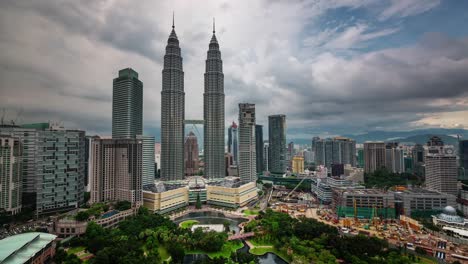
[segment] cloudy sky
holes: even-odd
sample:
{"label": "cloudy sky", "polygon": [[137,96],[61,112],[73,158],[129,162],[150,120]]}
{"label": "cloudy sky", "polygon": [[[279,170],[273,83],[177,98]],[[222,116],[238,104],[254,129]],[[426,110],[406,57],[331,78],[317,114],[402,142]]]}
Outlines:
{"label": "cloudy sky", "polygon": [[204,62],[211,34],[212,17],[216,17],[216,29],[224,63],[226,106],[226,125],[237,119],[239,102],[256,103],[257,123],[267,125],[267,116],[271,114],[287,114],[288,138],[310,138],[314,135],[352,134],[375,130],[406,130],[430,127],[468,127],[468,1],[410,0],[338,0],[202,1],[108,0],[95,1],[1,0],[0,8],[0,106],[5,112],[5,119],[21,122],[62,121],[66,127],[83,129],[92,134],[109,135],[111,130],[112,80],[122,68],[131,67],[138,71],[144,86],[144,131],[159,138],[161,77],[164,50],[171,28],[172,12],[175,12],[176,31],[180,41],[184,63],[187,119],[202,119]]}

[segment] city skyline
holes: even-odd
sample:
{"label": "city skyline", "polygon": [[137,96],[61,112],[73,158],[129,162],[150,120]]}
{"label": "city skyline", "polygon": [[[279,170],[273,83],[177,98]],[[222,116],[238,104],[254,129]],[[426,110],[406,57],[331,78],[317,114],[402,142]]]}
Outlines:
{"label": "city skyline", "polygon": [[[51,120],[64,121],[67,127],[83,129],[92,134],[109,135],[111,124],[111,80],[119,69],[131,67],[140,72],[140,78],[145,84],[144,113],[145,134],[154,135],[158,141],[160,133],[160,77],[156,73],[161,71],[164,47],[173,9],[182,41],[182,54],[190,88],[186,92],[191,101],[185,103],[188,119],[202,119],[203,69],[199,69],[205,55],[206,39],[210,37],[211,17],[216,17],[220,37],[227,43],[222,47],[225,64],[226,113],[225,127],[236,119],[238,102],[249,101],[256,104],[258,124],[266,125],[267,115],[283,111],[288,117],[288,138],[310,138],[314,135],[348,134],[376,130],[404,130],[429,127],[467,127],[463,118],[467,114],[466,73],[467,28],[454,26],[466,22],[466,3],[428,1],[388,2],[377,4],[364,1],[301,3],[256,3],[248,7],[246,2],[196,5],[179,2],[154,7],[145,2],[136,7],[140,12],[124,12],[126,3],[81,5],[77,3],[54,5],[47,2],[37,3],[1,3],[3,21],[21,21],[14,27],[5,26],[0,28],[5,37],[1,42],[12,54],[2,54],[6,70],[1,73],[3,82],[0,103],[5,107],[7,120],[18,118],[23,123]],[[37,27],[38,20],[67,38]],[[425,74],[417,65],[426,65],[437,79]],[[282,25],[265,29],[264,25],[274,25],[275,20],[288,22]],[[159,10],[157,17],[146,10]],[[233,20],[233,14],[242,13],[242,17]],[[128,21],[128,26],[120,25],[123,20]],[[372,80],[359,76],[376,76]],[[445,20],[450,12],[450,24]],[[35,30],[36,34],[29,34],[27,30]],[[21,33],[13,35],[12,28]],[[188,23],[187,18],[193,19],[195,23]],[[90,27],[89,20],[98,26]],[[34,53],[40,46],[43,52]],[[30,55],[18,57],[13,54]],[[378,71],[387,73],[387,78]],[[37,104],[47,100],[48,104]],[[268,50],[282,50],[273,53]]]}

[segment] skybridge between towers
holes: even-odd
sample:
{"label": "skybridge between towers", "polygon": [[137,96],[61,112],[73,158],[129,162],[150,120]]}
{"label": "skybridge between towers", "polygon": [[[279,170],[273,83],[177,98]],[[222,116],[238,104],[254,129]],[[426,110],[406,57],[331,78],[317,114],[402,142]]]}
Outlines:
{"label": "skybridge between towers", "polygon": [[196,135],[198,138],[199,139],[203,139],[202,136],[197,127],[197,125],[204,125],[204,120],[203,120],[187,119],[189,120],[184,120],[184,125],[187,126],[187,125],[191,126],[191,129],[196,131]]}

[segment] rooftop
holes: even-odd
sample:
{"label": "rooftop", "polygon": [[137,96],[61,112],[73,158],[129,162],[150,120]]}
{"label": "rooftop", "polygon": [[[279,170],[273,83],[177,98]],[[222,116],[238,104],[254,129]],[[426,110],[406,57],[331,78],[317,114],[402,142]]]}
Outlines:
{"label": "rooftop", "polygon": [[55,240],[56,236],[51,234],[46,233],[34,232],[29,232],[8,237],[4,239],[0,240],[0,263],[16,264],[25,263],[38,252],[47,246],[51,242]]}

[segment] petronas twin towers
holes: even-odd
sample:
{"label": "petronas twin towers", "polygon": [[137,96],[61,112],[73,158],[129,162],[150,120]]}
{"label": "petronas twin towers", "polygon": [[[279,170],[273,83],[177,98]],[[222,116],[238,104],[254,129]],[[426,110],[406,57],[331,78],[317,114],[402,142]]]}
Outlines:
{"label": "petronas twin towers", "polygon": [[[184,74],[182,64],[181,52],[173,21],[172,30],[166,48],[166,53],[164,57],[164,67],[162,73],[161,114],[161,179],[167,181],[180,180],[184,178],[184,131],[185,109]],[[224,150],[224,78],[222,67],[221,53],[219,49],[219,45],[215,35],[215,28],[213,22],[213,35],[209,44],[204,77],[204,172],[206,179],[225,177]]]}

